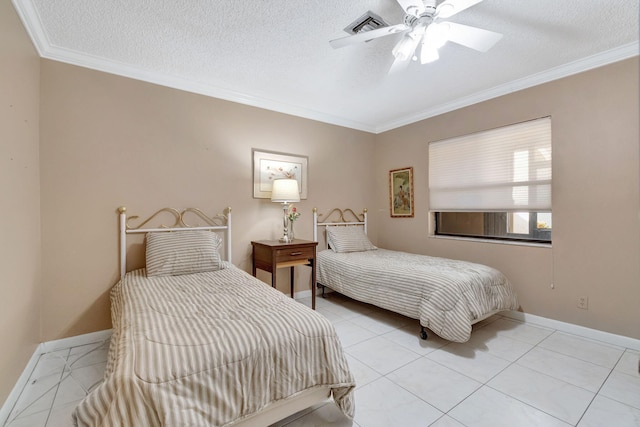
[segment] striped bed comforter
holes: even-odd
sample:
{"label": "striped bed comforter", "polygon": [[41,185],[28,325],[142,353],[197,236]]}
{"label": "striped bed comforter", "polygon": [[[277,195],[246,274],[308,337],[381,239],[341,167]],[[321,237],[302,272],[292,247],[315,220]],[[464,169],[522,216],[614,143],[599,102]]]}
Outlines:
{"label": "striped bed comforter", "polygon": [[144,269],[131,272],[112,289],[111,296],[113,331],[104,381],[79,404],[73,415],[75,425],[82,426],[223,426],[258,413],[271,403],[295,396],[303,391],[326,385],[331,386],[333,398],[340,409],[351,418],[354,414],[353,391],[355,384],[333,326],[321,315],[298,303],[234,266],[227,264],[225,269],[213,272],[176,276],[147,278]]}
{"label": "striped bed comforter", "polygon": [[317,282],[354,299],[368,303],[420,320],[421,325],[427,327],[443,338],[457,342],[469,341],[472,323],[492,312],[517,309],[517,298],[512,286],[502,273],[488,266],[462,261],[381,249],[368,251],[345,253],[336,253],[330,250],[323,250],[317,254]]}

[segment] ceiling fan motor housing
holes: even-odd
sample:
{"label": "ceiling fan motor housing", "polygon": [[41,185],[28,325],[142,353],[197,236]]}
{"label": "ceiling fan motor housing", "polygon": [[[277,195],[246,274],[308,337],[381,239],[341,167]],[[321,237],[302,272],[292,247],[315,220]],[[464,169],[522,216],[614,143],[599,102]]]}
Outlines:
{"label": "ceiling fan motor housing", "polygon": [[413,6],[409,6],[406,10],[406,14],[404,18],[404,24],[409,27],[414,28],[419,22],[427,26],[433,22],[436,11],[436,0],[423,0],[424,7],[421,11],[418,7]]}
{"label": "ceiling fan motor housing", "polygon": [[436,0],[422,0],[422,7],[417,6],[419,5],[413,4],[409,5],[405,8],[405,12],[410,15],[417,17],[424,16],[434,16],[436,12]]}
{"label": "ceiling fan motor housing", "polygon": [[436,0],[423,0],[423,1],[425,8],[424,12],[420,15],[425,16],[431,16],[435,15],[436,11]]}

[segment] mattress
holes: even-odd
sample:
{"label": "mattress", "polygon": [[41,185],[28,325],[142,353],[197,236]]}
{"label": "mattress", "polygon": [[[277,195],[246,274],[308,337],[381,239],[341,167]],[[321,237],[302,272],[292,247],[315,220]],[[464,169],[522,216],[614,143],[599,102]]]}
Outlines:
{"label": "mattress", "polygon": [[77,426],[225,426],[258,414],[271,404],[288,399],[318,387],[329,386],[335,403],[350,418],[354,413],[353,391],[355,384],[333,326],[321,315],[289,298],[229,263],[223,270],[179,276],[146,277],[144,269],[129,272],[111,291],[113,334],[103,383],[82,401],[72,415]]}
{"label": "mattress", "polygon": [[473,323],[489,314],[503,310],[513,310],[518,308],[517,297],[513,287],[502,273],[488,266],[462,261],[381,249],[367,251],[344,253],[336,253],[331,250],[320,251],[317,256],[317,282],[354,299],[372,304],[420,320],[421,325],[427,327],[443,338],[457,342],[468,341]]}

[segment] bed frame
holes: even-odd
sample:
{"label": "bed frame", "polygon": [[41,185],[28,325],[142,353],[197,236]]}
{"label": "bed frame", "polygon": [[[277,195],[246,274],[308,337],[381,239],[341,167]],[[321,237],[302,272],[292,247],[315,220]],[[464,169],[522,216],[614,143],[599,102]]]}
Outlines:
{"label": "bed frame", "polygon": [[[361,214],[356,214],[351,208],[344,209],[334,208],[327,214],[319,214],[317,208],[313,208],[313,235],[314,241],[319,242],[318,237],[318,231],[319,227],[334,226],[363,226],[365,234],[367,234],[367,227],[368,211],[365,207]],[[477,323],[499,312],[498,309],[478,318],[473,320],[472,324]],[[426,340],[428,337],[425,327],[421,325],[420,338]],[[318,283],[322,290],[322,297],[325,298],[325,290],[326,286]],[[328,246],[325,233],[324,238],[324,249],[328,249]]]}
{"label": "bed frame", "polygon": [[[319,214],[317,208],[313,208],[313,238],[315,242],[319,242],[318,237],[318,231],[319,227],[325,227],[325,231],[327,226],[362,226],[366,235],[367,233],[367,218],[368,210],[364,208],[362,214],[356,214],[351,208],[344,209],[334,208],[327,214]],[[326,286],[316,282],[316,287],[320,287],[322,291],[321,297],[326,299]],[[323,250],[329,248],[325,233],[323,233],[324,242],[322,246]]]}
{"label": "bed frame", "polygon": [[[150,232],[164,232],[194,230],[207,230],[222,233],[225,247],[224,257],[227,262],[232,262],[232,241],[231,237],[232,225],[231,207],[227,207],[224,212],[209,216],[197,208],[188,208],[181,210],[167,207],[159,210],[145,220],[134,226],[129,222],[137,220],[139,216],[127,216],[127,208],[123,206],[118,208],[119,218],[120,254],[120,275],[122,280],[127,272],[126,260],[127,252],[127,235],[142,234]],[[320,387],[306,390],[293,397],[274,402],[268,405],[259,413],[229,425],[235,427],[261,427],[272,424],[307,408],[328,401],[332,390],[328,387]],[[160,216],[172,218],[173,224],[168,226],[161,223]],[[150,228],[143,228],[146,224],[160,223],[160,225]],[[202,221],[205,225],[197,225]],[[189,218],[189,223],[185,218]]]}
{"label": "bed frame", "polygon": [[[368,210],[364,208],[362,214],[357,214],[351,209],[344,209],[334,208],[327,214],[318,214],[317,208],[313,208],[313,235],[314,241],[318,242],[318,227],[335,226],[363,226],[365,234],[367,234],[367,220]],[[328,248],[325,234],[324,245],[324,249]]]}
{"label": "bed frame", "polygon": [[[130,221],[138,219],[140,216],[131,216],[127,218],[126,212],[127,208],[123,206],[118,208],[119,216],[120,244],[120,275],[121,279],[125,276],[127,269],[126,263],[127,249],[127,235],[132,234],[144,234],[150,232],[163,232],[193,230],[206,230],[219,232],[223,232],[224,236],[225,252],[225,260],[232,263],[231,215],[232,207],[227,207],[224,213],[219,213],[212,216],[208,216],[199,209],[195,208],[188,208],[181,210],[169,207],[160,209],[149,217],[136,226],[131,226]],[[167,226],[161,223],[156,228],[142,228],[147,224],[155,220],[160,223],[160,217],[164,212],[174,221],[172,225]],[[202,226],[198,225],[189,225],[185,219],[186,215],[197,221],[199,219],[207,225]]]}

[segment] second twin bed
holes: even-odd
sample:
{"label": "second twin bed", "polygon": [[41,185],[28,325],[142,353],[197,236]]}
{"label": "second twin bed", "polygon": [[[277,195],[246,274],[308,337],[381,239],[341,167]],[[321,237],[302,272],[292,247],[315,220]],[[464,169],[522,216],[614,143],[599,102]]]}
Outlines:
{"label": "second twin bed", "polygon": [[318,241],[319,234],[325,230],[326,249],[318,251],[317,258],[317,283],[356,300],[368,303],[420,320],[422,339],[426,338],[425,327],[449,341],[462,342],[468,341],[473,324],[503,310],[514,310],[518,308],[517,298],[513,287],[501,272],[488,266],[469,262],[381,249],[374,246],[367,237],[367,214],[366,209],[360,216],[349,209],[334,209],[324,216],[314,210],[314,240]]}

